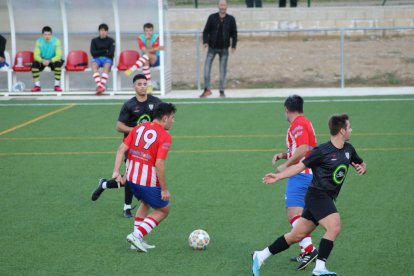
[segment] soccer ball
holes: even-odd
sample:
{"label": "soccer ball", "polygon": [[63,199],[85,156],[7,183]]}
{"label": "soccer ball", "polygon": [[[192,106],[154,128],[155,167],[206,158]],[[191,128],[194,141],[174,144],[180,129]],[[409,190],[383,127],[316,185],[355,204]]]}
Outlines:
{"label": "soccer ball", "polygon": [[197,250],[205,250],[207,247],[210,241],[210,239],[209,235],[206,231],[199,229],[195,230],[190,234],[190,235],[188,239],[189,245],[192,249]]}

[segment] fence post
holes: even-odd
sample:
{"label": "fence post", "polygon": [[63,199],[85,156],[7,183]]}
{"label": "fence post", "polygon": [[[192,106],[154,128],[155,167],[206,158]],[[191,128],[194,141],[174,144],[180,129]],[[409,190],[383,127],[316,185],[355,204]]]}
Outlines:
{"label": "fence post", "polygon": [[200,41],[200,32],[196,32],[196,59],[197,83],[197,89],[200,90],[201,90],[201,85],[200,68],[200,46],[201,48]]}
{"label": "fence post", "polygon": [[340,62],[341,80],[341,88],[343,88],[345,87],[344,72],[344,30],[345,29],[341,28],[341,33],[340,50]]}

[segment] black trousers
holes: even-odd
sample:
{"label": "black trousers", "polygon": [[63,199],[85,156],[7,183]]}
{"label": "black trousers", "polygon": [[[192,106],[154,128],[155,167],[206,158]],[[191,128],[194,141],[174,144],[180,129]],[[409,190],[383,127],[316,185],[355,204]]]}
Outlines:
{"label": "black trousers", "polygon": [[245,3],[246,1],[246,6],[249,8],[258,7],[256,8],[262,7],[262,1],[260,0],[246,0]]}
{"label": "black trousers", "polygon": [[[288,1],[284,0],[279,0],[279,7],[286,7],[286,2]],[[297,7],[297,2],[299,1],[295,0],[290,0],[290,7]]]}

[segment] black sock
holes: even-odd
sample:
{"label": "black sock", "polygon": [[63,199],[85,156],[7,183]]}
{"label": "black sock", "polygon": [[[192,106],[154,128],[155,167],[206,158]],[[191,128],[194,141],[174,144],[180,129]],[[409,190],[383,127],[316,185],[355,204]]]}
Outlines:
{"label": "black sock", "polygon": [[108,189],[119,188],[118,183],[113,179],[108,180],[106,182],[106,186]]}
{"label": "black sock", "polygon": [[317,257],[318,259],[323,261],[326,262],[330,254],[334,244],[333,241],[326,239],[322,238],[319,245],[318,257]]}
{"label": "black sock", "polygon": [[125,192],[124,203],[127,205],[131,205],[133,197],[133,194],[128,184],[126,183],[124,188]]}
{"label": "black sock", "polygon": [[289,245],[288,245],[284,236],[284,235],[278,238],[268,247],[270,252],[274,255],[283,251],[289,248]]}

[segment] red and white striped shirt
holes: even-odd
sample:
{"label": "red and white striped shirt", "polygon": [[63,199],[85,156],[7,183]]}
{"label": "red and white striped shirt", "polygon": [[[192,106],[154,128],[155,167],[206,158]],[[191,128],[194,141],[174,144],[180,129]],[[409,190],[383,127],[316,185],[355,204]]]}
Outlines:
{"label": "red and white striped shirt", "polygon": [[[298,115],[295,119],[291,124],[287,132],[286,140],[286,144],[288,149],[287,154],[287,159],[291,158],[295,151],[298,147],[305,144],[308,145],[308,150],[305,156],[302,160],[309,155],[312,149],[317,145],[315,133],[314,129],[311,122],[303,115]],[[307,168],[301,173],[313,174],[312,173],[311,169]]]}
{"label": "red and white striped shirt", "polygon": [[160,124],[153,122],[147,122],[133,128],[123,142],[129,148],[126,169],[127,181],[133,182],[134,184],[153,187],[160,186],[159,183],[155,166],[155,163],[157,159],[165,160],[171,145],[171,136]]}

